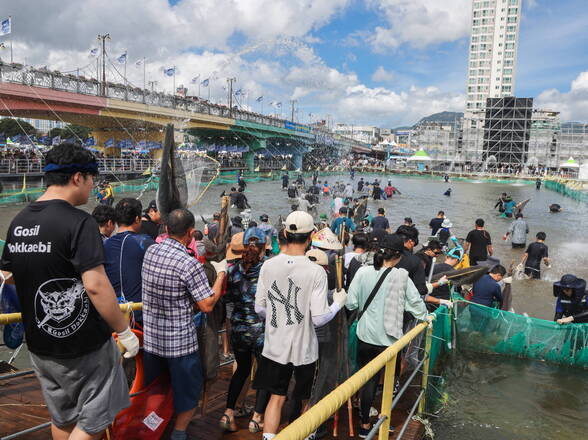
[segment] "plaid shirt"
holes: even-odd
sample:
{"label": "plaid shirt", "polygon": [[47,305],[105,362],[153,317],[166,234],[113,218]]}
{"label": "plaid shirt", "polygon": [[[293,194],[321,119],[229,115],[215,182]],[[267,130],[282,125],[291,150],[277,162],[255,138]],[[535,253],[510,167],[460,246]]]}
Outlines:
{"label": "plaid shirt", "polygon": [[145,254],[142,271],[143,314],[144,332],[144,351],[163,357],[173,358],[187,355],[198,351],[197,333],[193,318],[194,314],[193,303],[213,295],[201,264],[193,257],[189,255],[185,247],[174,239],[168,238],[159,244],[151,246]]}

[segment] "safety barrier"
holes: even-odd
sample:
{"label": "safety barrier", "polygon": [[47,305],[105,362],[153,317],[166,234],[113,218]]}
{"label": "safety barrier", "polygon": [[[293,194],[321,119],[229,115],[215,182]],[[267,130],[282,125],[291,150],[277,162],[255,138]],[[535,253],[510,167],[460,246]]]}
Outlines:
{"label": "safety barrier", "polygon": [[[303,440],[334,414],[373,377],[384,367],[384,385],[382,397],[381,418],[376,426],[379,430],[378,439],[385,440],[389,439],[390,419],[392,409],[396,362],[398,353],[414,339],[427,329],[426,336],[425,353],[431,352],[431,331],[426,323],[420,323],[348,379],[280,432],[276,437],[276,440]],[[429,356],[425,355],[423,366],[422,390],[411,412],[414,413],[418,404],[420,411],[424,410],[424,398],[429,368]],[[413,414],[410,414],[407,420],[407,424]],[[404,432],[406,426],[400,431]]]}
{"label": "safety barrier", "polygon": [[[0,325],[5,325],[10,324],[17,323],[22,321],[22,313],[10,313],[8,314],[0,314]],[[130,303],[119,304],[120,310],[123,312],[128,313],[131,311],[137,311],[142,309],[142,303],[138,303],[128,302]]]}
{"label": "safety barrier", "polygon": [[545,180],[545,186],[546,188],[557,192],[565,196],[577,201],[584,202],[588,202],[588,191],[582,190],[583,184],[579,182],[571,180],[559,179],[554,179],[552,180]]}

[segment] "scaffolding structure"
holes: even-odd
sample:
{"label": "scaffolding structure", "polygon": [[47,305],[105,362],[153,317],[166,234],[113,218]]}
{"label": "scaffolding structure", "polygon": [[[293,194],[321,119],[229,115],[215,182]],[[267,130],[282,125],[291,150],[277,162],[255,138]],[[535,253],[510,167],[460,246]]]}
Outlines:
{"label": "scaffolding structure", "polygon": [[501,97],[503,98],[487,98],[484,128],[484,146],[482,159],[488,167],[493,164],[520,167],[525,166],[528,158],[529,143],[533,108],[533,98]]}

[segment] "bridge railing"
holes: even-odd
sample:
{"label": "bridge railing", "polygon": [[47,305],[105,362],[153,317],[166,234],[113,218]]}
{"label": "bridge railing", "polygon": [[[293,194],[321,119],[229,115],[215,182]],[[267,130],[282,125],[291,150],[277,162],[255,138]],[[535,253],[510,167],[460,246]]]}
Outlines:
{"label": "bridge railing", "polygon": [[[99,171],[109,173],[142,173],[147,170],[159,168],[159,160],[147,159],[123,158],[102,158],[97,160]],[[0,175],[41,174],[45,163],[43,158],[35,158],[33,159],[0,159]]]}
{"label": "bridge railing", "polygon": [[[235,108],[231,110],[227,106],[215,104],[195,97],[182,97],[139,88],[132,85],[108,82],[104,86],[98,79],[35,68],[16,63],[11,64],[0,62],[0,82],[20,84],[29,86],[33,88],[37,87],[95,96],[100,96],[155,106],[184,110],[190,112],[237,119],[269,126],[284,128],[287,120],[244,110]],[[354,144],[362,144],[351,139],[335,134],[323,126],[315,126],[310,129],[310,133],[315,135],[317,141],[323,142],[328,137],[330,142],[349,147]]]}

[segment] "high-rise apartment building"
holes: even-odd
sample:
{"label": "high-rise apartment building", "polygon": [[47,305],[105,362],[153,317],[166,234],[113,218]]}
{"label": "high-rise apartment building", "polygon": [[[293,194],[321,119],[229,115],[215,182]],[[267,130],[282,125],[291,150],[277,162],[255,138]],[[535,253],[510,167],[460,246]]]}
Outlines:
{"label": "high-rise apartment building", "polygon": [[466,112],[474,112],[485,108],[487,98],[498,98],[510,96],[514,96],[517,53],[522,0],[473,0],[472,27],[468,66],[467,93],[467,99]]}

